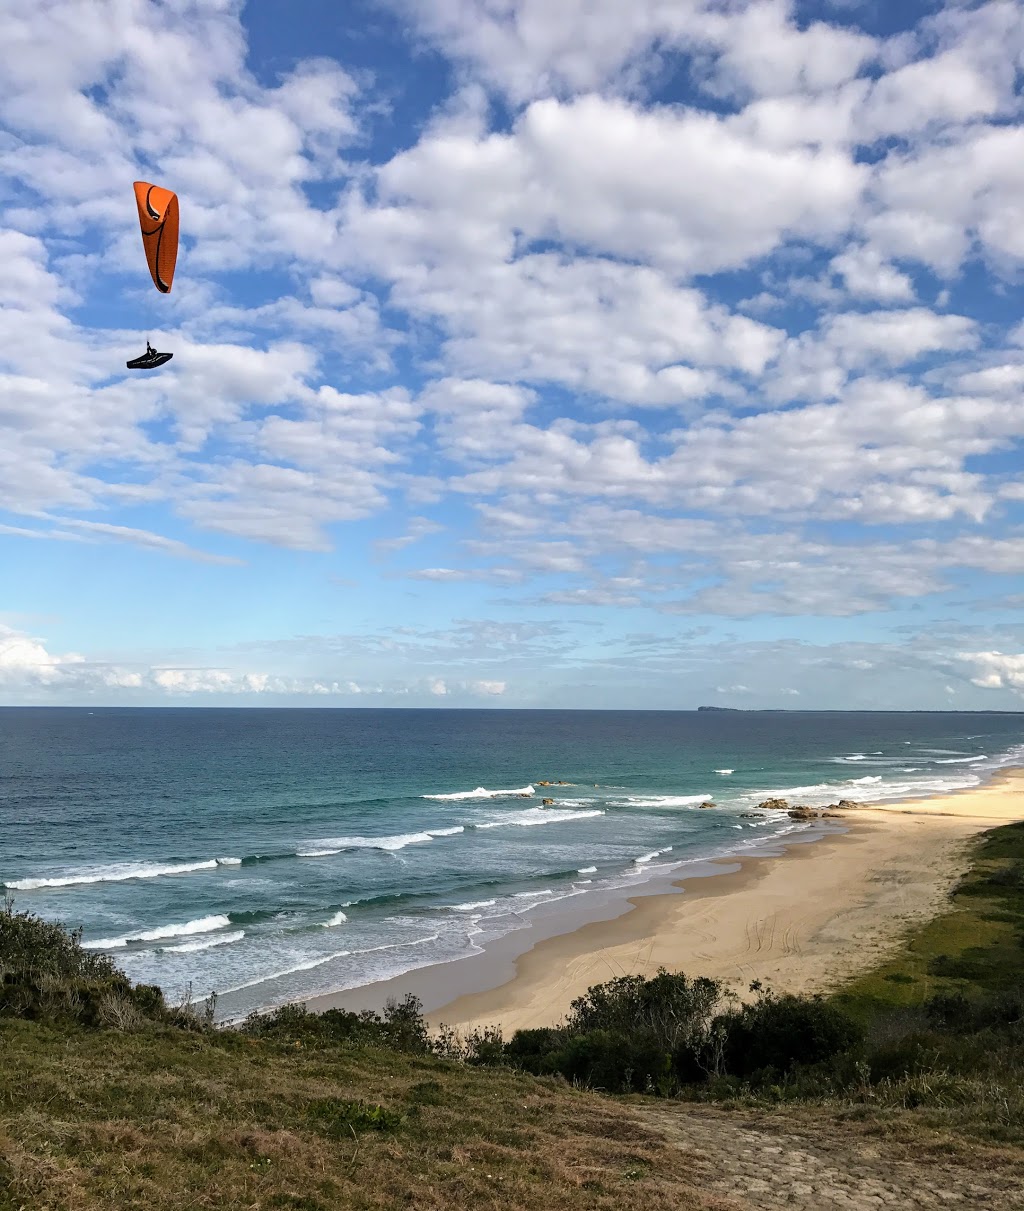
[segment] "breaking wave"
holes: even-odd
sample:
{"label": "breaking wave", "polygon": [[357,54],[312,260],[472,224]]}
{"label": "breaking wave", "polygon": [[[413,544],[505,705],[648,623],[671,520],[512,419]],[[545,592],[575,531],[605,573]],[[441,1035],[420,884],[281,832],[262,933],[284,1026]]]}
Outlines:
{"label": "breaking wave", "polygon": [[498,820],[480,823],[473,826],[476,830],[483,830],[509,826],[531,827],[557,823],[573,820],[589,818],[604,815],[604,811],[600,809],[577,811],[548,808],[531,808]]}
{"label": "breaking wave", "polygon": [[419,832],[378,837],[350,836],[323,839],[309,844],[317,847],[297,850],[296,856],[300,858],[311,858],[331,856],[348,851],[362,849],[374,849],[389,852],[395,852],[409,845],[428,842],[437,837],[452,836],[464,831],[463,825],[446,828],[426,830]]}
{"label": "breaking wave", "polygon": [[456,792],[447,794],[424,794],[421,799],[448,801],[482,799],[517,796],[522,795],[533,795],[537,792],[532,784],[524,787],[515,789],[500,789],[494,790],[483,787],[478,787],[471,791]]}
{"label": "breaking wave", "polygon": [[661,849],[652,851],[634,859],[635,865],[646,865],[654,859],[673,850],[673,846],[668,846]]}
{"label": "breaking wave", "polygon": [[83,949],[121,949],[133,944],[157,941],[165,939],[213,932],[231,925],[230,918],[226,915],[211,915],[182,923],[171,924],[114,938],[99,939],[82,943]]}
{"label": "breaking wave", "polygon": [[192,952],[206,950],[214,947],[231,944],[240,940],[246,935],[243,929],[232,933],[211,938],[199,939],[177,945],[158,948],[164,953],[175,953]]}
{"label": "breaking wave", "polygon": [[215,869],[220,864],[216,858],[202,861],[183,863],[123,863],[73,872],[63,876],[6,880],[2,886],[11,890],[33,890],[43,888],[54,888],[103,882],[117,882],[135,879],[146,879]]}
{"label": "breaking wave", "polygon": [[706,793],[692,795],[667,795],[627,796],[622,799],[625,804],[632,807],[661,808],[684,807],[691,807],[710,800],[712,796]]}

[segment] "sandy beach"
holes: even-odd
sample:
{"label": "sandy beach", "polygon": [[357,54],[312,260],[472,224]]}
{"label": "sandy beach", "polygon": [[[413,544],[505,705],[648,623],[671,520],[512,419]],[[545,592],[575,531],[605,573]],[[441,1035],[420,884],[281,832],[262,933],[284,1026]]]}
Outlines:
{"label": "sandy beach", "polygon": [[810,843],[793,841],[772,856],[732,857],[704,864],[702,877],[679,877],[665,894],[636,894],[603,918],[547,936],[536,926],[533,938],[509,938],[483,955],[410,973],[401,978],[309,1000],[310,1009],[380,1007],[386,998],[412,992],[423,1000],[432,1026],[443,1022],[463,1030],[499,1024],[505,1032],[557,1023],[587,987],[622,974],[652,974],[660,967],[723,979],[741,996],[755,978],[779,991],[808,992],[824,990],[877,963],[910,926],[937,913],[966,864],[966,840],[987,829],[1024,818],[1024,768],[1003,770],[982,786],[945,796],[860,807],[826,823],[837,830]]}
{"label": "sandy beach", "polygon": [[539,942],[515,961],[515,977],[488,991],[459,997],[429,1014],[432,1020],[464,1028],[500,1024],[505,1031],[554,1024],[589,986],[622,974],[652,974],[659,966],[725,980],[740,994],[756,978],[780,991],[809,992],[824,990],[875,964],[912,924],[936,914],[964,867],[965,841],[983,830],[1024,818],[1024,768],[1003,771],[981,787],[941,797],[859,808],[846,814],[843,824],[847,831],[807,844],[789,846],[784,856],[729,860],[730,873],[679,881],[686,894],[638,897],[629,914]]}

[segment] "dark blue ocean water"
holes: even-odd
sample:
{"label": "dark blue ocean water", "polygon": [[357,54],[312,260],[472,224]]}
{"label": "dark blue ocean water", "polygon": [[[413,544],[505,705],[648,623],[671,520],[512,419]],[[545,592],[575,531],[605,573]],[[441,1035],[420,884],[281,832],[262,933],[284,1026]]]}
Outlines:
{"label": "dark blue ocean water", "polygon": [[[173,999],[191,983],[197,997],[217,989],[225,1014],[365,983],[475,952],[483,940],[529,919],[531,905],[614,886],[629,890],[675,863],[748,849],[803,827],[781,812],[746,820],[741,813],[770,794],[808,803],[921,795],[975,784],[996,767],[1019,762],[1024,751],[1024,715],[908,714],[379,710],[110,710],[0,709],[0,881],[21,908],[84,929],[85,944],[109,951],[133,978],[161,984]],[[696,810],[705,798],[714,798],[718,811]]]}

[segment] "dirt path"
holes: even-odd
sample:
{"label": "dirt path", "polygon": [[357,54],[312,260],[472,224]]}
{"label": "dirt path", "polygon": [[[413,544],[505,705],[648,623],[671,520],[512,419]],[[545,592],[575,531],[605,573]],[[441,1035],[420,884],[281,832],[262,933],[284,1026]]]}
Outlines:
{"label": "dirt path", "polygon": [[658,1131],[692,1158],[694,1185],[733,1200],[737,1209],[804,1209],[808,1211],[861,1211],[889,1207],[1016,1211],[1024,1206],[1024,1174],[1017,1167],[989,1165],[976,1169],[941,1157],[911,1160],[900,1158],[890,1145],[824,1124],[821,1129],[779,1116],[764,1117],[682,1104],[633,1107],[637,1121]]}

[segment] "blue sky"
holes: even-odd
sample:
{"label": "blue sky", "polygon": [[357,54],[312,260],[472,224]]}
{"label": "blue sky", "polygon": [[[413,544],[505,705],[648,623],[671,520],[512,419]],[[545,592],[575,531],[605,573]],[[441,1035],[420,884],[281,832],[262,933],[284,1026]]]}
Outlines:
{"label": "blue sky", "polygon": [[[0,53],[0,673],[3,703],[690,708],[699,704],[790,708],[1019,709],[1024,688],[1024,398],[1024,4],[748,0],[360,0],[340,6],[329,0],[11,0]],[[178,191],[183,239],[172,294],[158,295],[146,272],[131,184],[140,178]],[[175,357],[161,372],[131,375],[123,366],[149,339]]]}

